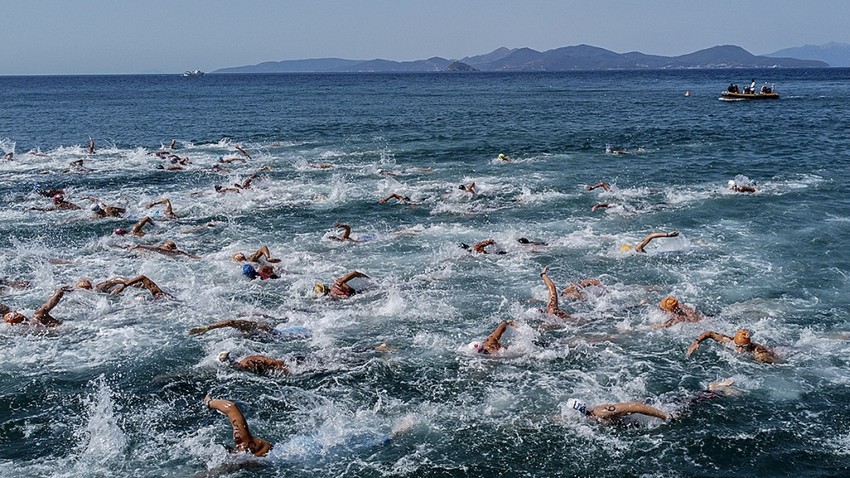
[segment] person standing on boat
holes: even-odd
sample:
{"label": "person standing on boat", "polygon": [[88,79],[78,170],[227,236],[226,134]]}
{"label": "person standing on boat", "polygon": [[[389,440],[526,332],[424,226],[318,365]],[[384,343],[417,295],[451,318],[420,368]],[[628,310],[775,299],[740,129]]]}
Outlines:
{"label": "person standing on boat", "polygon": [[749,88],[749,93],[754,94],[756,91],[756,83],[755,79],[752,79]]}

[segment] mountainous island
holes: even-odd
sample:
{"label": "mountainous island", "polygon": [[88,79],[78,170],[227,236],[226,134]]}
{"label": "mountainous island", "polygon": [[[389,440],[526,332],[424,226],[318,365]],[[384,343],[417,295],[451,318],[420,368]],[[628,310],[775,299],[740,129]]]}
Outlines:
{"label": "mountainous island", "polygon": [[741,47],[732,45],[717,46],[678,56],[669,57],[632,52],[620,54],[606,49],[583,44],[549,50],[542,52],[527,48],[510,49],[503,47],[486,54],[452,60],[437,57],[413,61],[395,61],[379,59],[367,60],[351,60],[336,58],[328,58],[266,62],[254,65],[218,69],[211,72],[216,74],[253,73],[407,72],[445,72],[468,71],[501,72],[547,71],[551,72],[566,71],[619,70],[670,69],[783,68],[821,68],[831,66],[826,61],[782,57],[753,55]]}

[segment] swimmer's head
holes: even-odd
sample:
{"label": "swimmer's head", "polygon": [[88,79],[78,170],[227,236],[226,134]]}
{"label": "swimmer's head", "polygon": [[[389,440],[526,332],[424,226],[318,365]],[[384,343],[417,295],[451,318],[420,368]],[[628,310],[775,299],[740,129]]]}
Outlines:
{"label": "swimmer's head", "polygon": [[60,203],[64,201],[64,198],[62,194],[58,193],[54,195],[53,194],[52,200],[53,198],[54,203]]}
{"label": "swimmer's head", "polygon": [[459,191],[460,190],[464,190],[466,189],[465,185],[462,184],[458,186]]}
{"label": "swimmer's head", "polygon": [[507,159],[506,158],[506,155],[505,157],[504,153],[499,153],[498,158],[498,159],[503,160]]}
{"label": "swimmer's head", "polygon": [[120,228],[117,228],[113,231],[115,235],[124,235],[128,233],[128,231],[124,229]]}
{"label": "swimmer's head", "polygon": [[175,242],[171,240],[167,240],[169,241],[165,241],[162,247],[165,249],[170,250],[176,250],[177,246]]}
{"label": "swimmer's head", "polygon": [[663,299],[659,304],[660,308],[669,312],[674,312],[679,308],[679,301],[675,297],[669,296]]}
{"label": "swimmer's head", "polygon": [[629,244],[624,244],[619,248],[620,252],[627,252],[633,249],[633,246]]}
{"label": "swimmer's head", "polygon": [[222,362],[229,362],[230,360],[230,352],[226,351],[222,351],[218,356],[218,360]]}
{"label": "swimmer's head", "polygon": [[466,346],[470,349],[470,350],[477,353],[483,350],[483,346],[480,342],[474,341],[476,342],[472,342]]}
{"label": "swimmer's head", "polygon": [[26,318],[25,316],[17,312],[8,312],[3,317],[4,322],[11,324],[18,324],[23,322]]}
{"label": "swimmer's head", "polygon": [[745,329],[740,329],[742,330],[737,331],[734,337],[734,341],[735,345],[740,346],[745,346],[751,344],[750,338],[751,334],[749,330]]}
{"label": "swimmer's head", "polygon": [[232,256],[232,260],[235,262],[245,262],[247,259],[245,255],[241,252],[238,252]]}
{"label": "swimmer's head", "polygon": [[328,289],[324,284],[320,283],[316,283],[313,289],[314,292],[319,295],[324,295],[328,294],[329,290]]}
{"label": "swimmer's head", "polygon": [[728,188],[731,189],[735,189],[736,187],[736,182],[733,180],[729,180],[727,184]]}
{"label": "swimmer's head", "polygon": [[530,241],[526,238],[524,237],[522,237],[518,239],[518,242],[522,244],[529,244]]}
{"label": "swimmer's head", "polygon": [[93,212],[97,213],[102,211],[102,208],[97,204],[93,204],[90,208]]}
{"label": "swimmer's head", "polygon": [[76,284],[75,287],[79,289],[89,289],[89,290],[93,288],[92,284],[89,280],[85,279],[81,279],[83,280],[79,280]]}
{"label": "swimmer's head", "polygon": [[586,413],[586,405],[583,401],[573,398],[571,398],[566,401],[566,406],[571,409],[576,410],[584,414]]}
{"label": "swimmer's head", "polygon": [[242,274],[250,279],[255,279],[258,275],[258,274],[254,267],[250,264],[244,264],[242,267]]}

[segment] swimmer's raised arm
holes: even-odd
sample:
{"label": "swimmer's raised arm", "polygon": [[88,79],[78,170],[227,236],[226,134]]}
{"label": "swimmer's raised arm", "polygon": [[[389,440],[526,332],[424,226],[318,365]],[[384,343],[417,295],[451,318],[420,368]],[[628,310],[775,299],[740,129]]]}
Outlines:
{"label": "swimmer's raised arm", "polygon": [[641,402],[622,402],[624,403],[607,404],[603,404],[593,408],[588,414],[602,420],[609,420],[626,416],[632,414],[640,414],[658,418],[665,421],[670,419],[670,415],[664,411]]}
{"label": "swimmer's raised arm", "polygon": [[276,258],[272,258],[268,246],[263,245],[247,259],[251,262],[258,262],[261,257],[265,258],[266,261],[272,263],[277,263],[282,260]]}
{"label": "swimmer's raised arm", "polygon": [[178,217],[173,211],[172,204],[168,198],[163,198],[156,201],[146,204],[145,208],[149,209],[157,205],[164,205],[165,207],[164,213],[167,218],[173,219],[177,219]]}
{"label": "swimmer's raised arm", "polygon": [[598,188],[602,188],[606,191],[610,191],[610,187],[606,182],[602,181],[599,182],[593,185],[585,186],[586,191],[587,190],[593,190]]}
{"label": "swimmer's raised arm", "polygon": [[687,356],[691,356],[699,347],[702,342],[708,339],[711,339],[717,342],[725,344],[733,341],[733,337],[728,336],[723,334],[708,330],[705,330],[694,340],[687,350]]}
{"label": "swimmer's raised arm", "polygon": [[635,247],[635,252],[645,253],[644,247],[649,244],[649,242],[657,238],[674,237],[679,235],[679,231],[672,231],[670,232],[658,232],[652,233],[648,235],[639,243]]}
{"label": "swimmer's raised arm", "polygon": [[211,330],[228,327],[233,328],[245,333],[251,333],[259,331],[268,333],[272,333],[274,329],[269,325],[265,323],[239,319],[231,319],[227,320],[223,320],[209,325],[193,328],[189,330],[189,333],[195,335],[201,335]]}
{"label": "swimmer's raised arm", "polygon": [[[215,399],[211,399],[208,394],[204,400],[204,404],[210,409],[216,410],[226,415],[231,424],[233,432],[233,439],[236,446],[235,451],[247,451],[256,456],[264,456],[271,450],[271,444],[263,439],[253,436],[250,431],[246,420],[238,406],[233,402],[227,400]],[[230,452],[234,451],[231,447],[227,447]]]}

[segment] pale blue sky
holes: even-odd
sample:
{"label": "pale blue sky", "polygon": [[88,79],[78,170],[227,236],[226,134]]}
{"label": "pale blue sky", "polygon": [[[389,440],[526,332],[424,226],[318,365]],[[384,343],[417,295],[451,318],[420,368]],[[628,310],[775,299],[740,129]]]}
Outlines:
{"label": "pale blue sky", "polygon": [[377,0],[371,1],[311,0],[0,0],[3,21],[0,30],[0,75],[174,73],[196,68],[204,70],[282,60],[330,57],[361,59],[417,60],[434,56],[455,59],[489,52],[499,47],[529,47],[540,51],[584,43],[622,53],[630,51],[672,56],[724,44],[736,44],[757,55],[789,47],[834,42],[850,43],[850,0],[776,0],[756,1],[700,0],[426,0]]}

